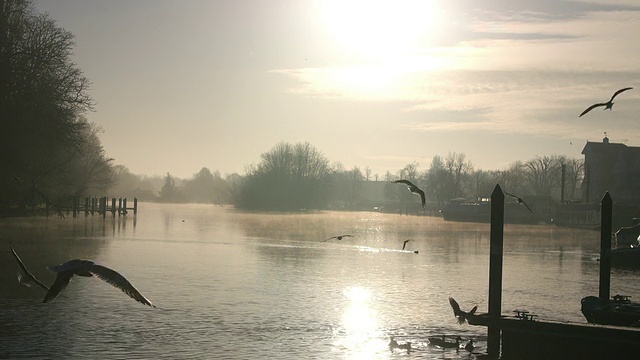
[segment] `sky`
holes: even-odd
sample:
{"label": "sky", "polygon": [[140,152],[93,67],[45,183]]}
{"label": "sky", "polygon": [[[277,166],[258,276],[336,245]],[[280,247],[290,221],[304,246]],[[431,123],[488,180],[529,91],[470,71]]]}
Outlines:
{"label": "sky", "polygon": [[[433,157],[463,152],[476,170],[503,170],[516,161],[527,161],[538,156],[561,155],[580,159],[586,141],[601,141],[606,133],[610,141],[640,147],[640,61],[640,2],[633,0],[393,0],[183,0],[34,0],[37,11],[46,13],[62,27],[75,35],[74,61],[92,83],[89,93],[97,105],[86,117],[103,129],[100,137],[107,155],[136,174],[190,177],[204,167],[222,174],[245,173],[246,166],[260,163],[260,156],[280,142],[296,143],[309,142],[334,163],[339,162],[347,169],[369,167],[373,174],[393,173],[414,162],[422,172],[428,169]],[[577,116],[591,104],[608,101],[616,89],[634,87],[616,97],[612,112],[598,107],[582,117]]]}

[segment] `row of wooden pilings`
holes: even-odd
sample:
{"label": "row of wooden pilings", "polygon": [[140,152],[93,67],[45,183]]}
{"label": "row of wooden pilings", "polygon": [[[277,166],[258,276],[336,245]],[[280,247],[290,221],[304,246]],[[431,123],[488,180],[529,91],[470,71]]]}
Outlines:
{"label": "row of wooden pilings", "polygon": [[[557,321],[522,321],[511,316],[507,317],[502,315],[502,284],[504,217],[504,193],[497,184],[491,197],[491,212],[488,313],[476,316],[468,323],[487,327],[487,351],[489,359],[606,359],[610,358],[623,359],[637,359],[640,353],[640,329],[590,324],[555,322]],[[613,200],[607,191],[601,202],[601,232],[599,286],[599,297],[604,300],[610,299],[610,260]]]}
{"label": "row of wooden pilings", "polygon": [[[101,217],[106,218],[107,213],[111,213],[111,217],[115,218],[117,213],[118,216],[126,216],[129,210],[132,210],[134,215],[137,215],[138,203],[137,198],[134,197],[133,202],[133,207],[127,207],[127,198],[111,198],[111,205],[109,206],[107,197],[85,197],[82,207],[80,198],[76,198],[73,203],[73,206],[69,209],[64,209],[71,212],[74,219],[83,211],[85,216],[97,214],[103,216]],[[47,217],[48,215],[48,206],[47,208]]]}

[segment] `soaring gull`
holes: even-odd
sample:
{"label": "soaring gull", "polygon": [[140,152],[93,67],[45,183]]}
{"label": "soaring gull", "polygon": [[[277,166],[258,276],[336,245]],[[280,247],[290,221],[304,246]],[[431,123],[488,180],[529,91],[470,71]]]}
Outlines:
{"label": "soaring gull", "polygon": [[12,252],[17,261],[18,265],[22,270],[24,274],[18,274],[18,282],[23,285],[29,287],[35,285],[45,290],[45,291],[49,291],[49,288],[40,281],[29,271],[20,258],[17,254],[15,250],[11,247]]}
{"label": "soaring gull", "polygon": [[597,103],[592,105],[582,112],[579,116],[580,117],[584,115],[593,109],[597,107],[604,106],[605,108],[604,110],[608,109],[611,110],[614,104],[613,101],[616,96],[621,93],[625,91],[633,89],[633,87],[626,87],[615,92],[609,101],[604,103]]}
{"label": "soaring gull", "polygon": [[419,195],[421,198],[421,202],[423,209],[425,206],[426,200],[424,191],[420,189],[415,185],[408,180],[403,179],[399,180],[391,181],[394,183],[401,183],[407,185],[409,190],[410,191],[415,194]]}
{"label": "soaring gull", "polygon": [[341,240],[345,237],[353,237],[353,235],[347,234],[343,234],[345,235],[334,236],[327,239],[323,240],[323,242],[333,239]]}
{"label": "soaring gull", "polygon": [[155,305],[145,297],[123,276],[117,272],[107,267],[96,264],[92,261],[88,260],[72,259],[60,265],[52,266],[47,267],[49,270],[57,273],[56,280],[45,296],[43,302],[48,303],[57,297],[63,289],[65,289],[74,275],[89,277],[95,276],[121,290],[130,297],[143,304],[155,307]]}
{"label": "soaring gull", "polygon": [[524,205],[531,213],[535,213],[534,212],[527,204],[523,199],[517,196],[504,191],[504,194],[509,196],[515,198],[518,203]]}

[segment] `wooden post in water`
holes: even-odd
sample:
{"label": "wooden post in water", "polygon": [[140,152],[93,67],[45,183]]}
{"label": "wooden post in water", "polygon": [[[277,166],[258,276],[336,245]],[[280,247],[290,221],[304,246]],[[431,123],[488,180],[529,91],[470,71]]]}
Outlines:
{"label": "wooden post in water", "polygon": [[123,215],[126,215],[127,213],[127,198],[124,198],[123,201],[123,207],[122,212],[123,210]]}
{"label": "wooden post in water", "polygon": [[89,216],[88,215],[89,209],[89,198],[87,197],[85,197],[85,202],[84,209],[85,217]]}
{"label": "wooden post in water", "polygon": [[120,197],[118,201],[118,215],[121,216],[122,214],[122,198]]}
{"label": "wooden post in water", "polygon": [[490,359],[498,359],[500,355],[500,348],[501,330],[499,325],[501,316],[502,279],[503,257],[504,210],[504,194],[498,183],[495,188],[491,196],[490,244],[489,283],[489,301],[488,305],[489,319],[487,346],[487,351]]}
{"label": "wooden post in water", "polygon": [[607,300],[610,298],[610,275],[611,259],[610,255],[611,251],[612,216],[612,201],[609,192],[606,192],[601,203],[601,235],[600,258],[599,295],[600,299]]}
{"label": "wooden post in water", "polygon": [[107,198],[108,197],[104,196],[102,198],[102,216],[104,220],[106,218],[107,206]]}
{"label": "wooden post in water", "polygon": [[79,205],[78,207],[79,200],[78,198],[74,198],[73,203],[72,214],[72,218],[74,218],[75,219],[77,215],[78,209]]}
{"label": "wooden post in water", "polygon": [[112,198],[112,204],[111,208],[112,216],[114,219],[116,215],[116,198],[114,198],[116,197]]}
{"label": "wooden post in water", "polygon": [[134,201],[133,210],[134,215],[137,215],[137,197],[134,197]]}
{"label": "wooden post in water", "polygon": [[96,203],[95,205],[95,199],[96,201],[95,197],[92,196],[91,199],[91,209],[90,211],[91,215],[94,215]]}

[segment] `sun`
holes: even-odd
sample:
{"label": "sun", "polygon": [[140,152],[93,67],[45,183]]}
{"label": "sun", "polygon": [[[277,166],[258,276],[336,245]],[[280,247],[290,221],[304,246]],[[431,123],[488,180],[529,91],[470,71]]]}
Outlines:
{"label": "sun", "polygon": [[432,42],[440,27],[443,15],[434,0],[398,0],[394,1],[372,0],[323,0],[322,5],[322,14],[328,31],[330,35],[343,52],[349,56],[359,57],[369,60],[381,60],[402,57],[418,51]]}

